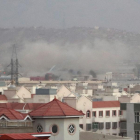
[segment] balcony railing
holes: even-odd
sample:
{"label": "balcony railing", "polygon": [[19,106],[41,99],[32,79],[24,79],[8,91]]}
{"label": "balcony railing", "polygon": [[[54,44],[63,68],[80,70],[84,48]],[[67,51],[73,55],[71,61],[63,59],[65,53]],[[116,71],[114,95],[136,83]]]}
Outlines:
{"label": "balcony railing", "polygon": [[32,122],[27,121],[29,122],[10,122],[4,121],[0,121],[0,128],[6,128],[10,127],[8,128],[13,127],[32,127]]}

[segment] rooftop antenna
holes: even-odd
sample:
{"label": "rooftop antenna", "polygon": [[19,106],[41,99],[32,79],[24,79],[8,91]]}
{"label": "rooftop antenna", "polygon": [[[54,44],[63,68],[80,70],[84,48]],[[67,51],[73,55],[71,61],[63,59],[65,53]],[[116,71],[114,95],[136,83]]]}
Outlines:
{"label": "rooftop antenna", "polygon": [[16,48],[17,48],[15,44],[13,45],[12,58],[11,56],[11,61],[10,65],[7,66],[11,66],[11,82],[12,84],[14,81],[17,86],[19,82],[18,81],[18,76],[19,74],[18,69],[20,65],[19,66],[17,55]]}

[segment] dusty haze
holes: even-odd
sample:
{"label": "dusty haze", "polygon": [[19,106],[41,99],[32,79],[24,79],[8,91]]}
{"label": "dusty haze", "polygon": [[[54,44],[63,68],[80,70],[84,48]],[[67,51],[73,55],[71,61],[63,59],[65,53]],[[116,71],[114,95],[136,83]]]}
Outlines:
{"label": "dusty haze", "polygon": [[5,67],[10,61],[12,50],[12,45],[16,43],[17,48],[17,52],[20,64],[22,64],[21,71],[25,76],[38,75],[44,75],[53,65],[57,65],[56,66],[53,72],[57,74],[57,75],[68,74],[68,71],[71,69],[75,70],[75,72],[80,71],[84,74],[88,74],[89,71],[92,70],[96,71],[98,73],[104,73],[108,71],[114,71],[118,68],[118,64],[123,66],[123,63],[127,62],[128,66],[132,64],[138,63],[140,58],[139,53],[139,48],[140,34],[136,34],[128,32],[118,30],[101,28],[79,28],[57,29],[33,28],[16,28],[12,29],[0,29],[1,36],[0,41],[0,50],[1,62]]}

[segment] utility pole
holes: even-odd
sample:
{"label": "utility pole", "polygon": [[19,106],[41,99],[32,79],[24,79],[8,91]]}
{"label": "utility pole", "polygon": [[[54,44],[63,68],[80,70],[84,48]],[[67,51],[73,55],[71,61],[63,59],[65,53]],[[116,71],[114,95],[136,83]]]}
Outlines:
{"label": "utility pole", "polygon": [[19,76],[18,67],[21,65],[19,65],[17,56],[16,47],[17,46],[13,45],[13,49],[12,54],[11,62],[9,66],[11,67],[11,83],[15,82],[16,85],[18,85],[18,74]]}

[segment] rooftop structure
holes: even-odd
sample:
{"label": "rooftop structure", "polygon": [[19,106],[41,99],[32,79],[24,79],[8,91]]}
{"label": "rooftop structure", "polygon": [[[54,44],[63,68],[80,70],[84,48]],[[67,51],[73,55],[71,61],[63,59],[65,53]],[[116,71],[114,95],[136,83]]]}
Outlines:
{"label": "rooftop structure", "polygon": [[60,116],[58,117],[62,116],[60,117],[73,116],[81,116],[85,115],[81,112],[71,107],[66,104],[61,102],[55,98],[54,100],[50,102],[43,105],[31,112],[30,113],[31,116],[34,117],[53,117]]}

